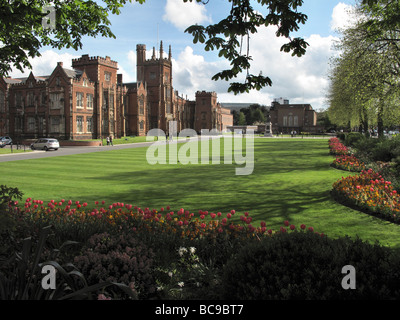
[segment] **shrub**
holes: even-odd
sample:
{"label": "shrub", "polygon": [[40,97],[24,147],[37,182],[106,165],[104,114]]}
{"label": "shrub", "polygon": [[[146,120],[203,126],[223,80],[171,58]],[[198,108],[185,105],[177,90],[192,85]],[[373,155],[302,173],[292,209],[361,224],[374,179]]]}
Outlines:
{"label": "shrub", "polygon": [[353,147],[360,141],[365,140],[366,138],[362,133],[356,132],[350,132],[345,135],[344,143],[346,146]]}
{"label": "shrub", "polygon": [[95,234],[89,239],[82,254],[74,258],[74,263],[81,271],[84,275],[89,285],[92,285],[103,282],[115,282],[125,284],[137,291],[140,298],[146,298],[154,294],[156,288],[155,281],[152,274],[153,260],[153,255],[152,251],[142,244],[130,234],[122,234],[118,236],[114,235],[112,237],[109,233]]}
{"label": "shrub", "polygon": [[[307,232],[294,232],[290,233],[278,233],[257,243],[253,243],[241,249],[226,265],[223,270],[222,289],[222,299],[274,300],[299,299],[315,299],[319,300],[332,299],[400,299],[400,273],[398,269],[399,257],[398,253],[387,248],[366,243],[358,239],[354,240],[343,238],[334,240]],[[342,274],[342,268],[347,265],[352,265],[356,271],[356,290],[344,290],[341,284],[346,274]]]}

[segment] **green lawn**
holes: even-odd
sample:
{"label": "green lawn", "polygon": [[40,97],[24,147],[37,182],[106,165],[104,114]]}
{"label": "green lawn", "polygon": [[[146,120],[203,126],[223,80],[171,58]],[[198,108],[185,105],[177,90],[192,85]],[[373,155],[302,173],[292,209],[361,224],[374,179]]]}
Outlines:
{"label": "green lawn", "polygon": [[8,147],[0,148],[0,155],[5,154],[18,153],[29,152],[33,151],[29,148],[31,147],[25,147],[25,150],[22,146],[22,149],[17,149],[15,145],[12,150],[10,147]]}
{"label": "green lawn", "polygon": [[0,169],[1,183],[11,187],[17,187],[28,197],[45,201],[65,199],[85,201],[94,206],[94,201],[105,200],[107,204],[118,202],[130,203],[141,207],[158,208],[170,205],[172,210],[184,208],[196,213],[199,209],[225,213],[233,209],[237,211],[236,219],[247,210],[256,222],[264,220],[271,229],[278,229],[285,219],[296,225],[305,224],[332,237],[348,235],[352,237],[359,236],[363,239],[373,242],[379,240],[381,244],[400,247],[400,226],[379,219],[342,206],[331,200],[329,192],[334,181],[350,174],[330,167],[333,157],[328,155],[327,139],[267,139],[257,138],[255,142],[255,162],[254,171],[251,175],[243,176],[234,175],[238,164],[193,164],[185,165],[181,164],[151,165],[146,162],[146,148],[127,149],[60,157],[2,163]]}

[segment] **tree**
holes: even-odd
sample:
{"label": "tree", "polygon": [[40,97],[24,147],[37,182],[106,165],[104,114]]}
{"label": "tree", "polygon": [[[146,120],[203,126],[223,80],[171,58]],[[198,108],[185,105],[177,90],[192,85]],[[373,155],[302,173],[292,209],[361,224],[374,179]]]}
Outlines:
{"label": "tree", "polygon": [[[82,36],[89,36],[94,37],[99,36],[115,38],[110,28],[109,14],[119,14],[121,9],[129,0],[103,0],[104,7],[98,1],[76,0],[72,1],[58,0],[49,1],[45,0],[11,0],[1,1],[0,8],[0,76],[5,76],[12,70],[12,65],[21,71],[25,68],[32,69],[28,59],[40,56],[40,48],[45,45],[49,45],[54,48],[72,48],[78,51],[82,46]],[[45,8],[50,6],[55,12],[55,23],[49,26],[44,18],[49,15]],[[141,3],[145,0],[134,0]]]}
{"label": "tree", "polygon": [[244,114],[241,110],[239,114],[238,125],[242,126],[247,124],[245,115]]}
{"label": "tree", "polygon": [[[369,124],[377,125],[379,136],[383,136],[384,125],[392,124],[394,111],[398,110],[394,101],[398,101],[399,93],[398,88],[400,52],[397,47],[397,43],[392,41],[395,37],[396,30],[380,30],[377,39],[378,32],[375,28],[375,24],[370,23],[375,20],[376,15],[361,3],[358,7],[356,12],[360,18],[357,24],[343,32],[343,36],[338,47],[341,53],[340,57],[335,60],[331,72],[331,84],[328,98],[330,102],[329,115],[336,124],[342,125],[348,121],[352,126],[359,125],[361,129],[368,133]],[[383,14],[377,23],[385,20]],[[381,4],[387,0],[379,0]]]}
{"label": "tree", "polygon": [[[228,81],[236,77],[242,72],[246,71],[246,79],[244,83],[232,82],[227,92],[239,93],[248,92],[252,89],[259,90],[266,86],[272,86],[272,80],[267,76],[263,76],[261,70],[259,75],[254,75],[249,73],[252,58],[249,51],[250,34],[257,33],[259,27],[266,27],[273,25],[278,27],[276,34],[278,37],[282,36],[288,38],[289,42],[285,44],[281,47],[281,51],[290,52],[294,55],[301,56],[305,54],[308,44],[303,38],[291,38],[290,33],[299,29],[299,25],[305,23],[307,19],[306,15],[297,10],[303,4],[303,0],[228,0],[232,5],[229,15],[224,19],[215,24],[206,26],[194,25],[187,28],[185,32],[192,34],[194,43],[200,42],[205,44],[205,51],[217,50],[220,57],[226,58],[231,64],[231,68],[220,72],[212,77],[213,80],[224,80]],[[256,2],[262,5],[265,10],[264,14],[261,12],[254,10],[251,4]],[[206,4],[210,0],[195,0],[197,2]],[[248,40],[243,46],[243,39]],[[194,0],[182,0],[186,2]]]}
{"label": "tree", "polygon": [[[109,14],[119,14],[123,6],[128,2],[136,1],[143,4],[146,0],[75,0],[71,1],[59,0],[9,0],[0,2],[0,76],[5,76],[11,71],[12,65],[21,71],[25,68],[31,68],[28,58],[41,56],[39,50],[44,44],[60,49],[65,47],[77,50],[82,47],[82,36],[89,36],[94,37],[99,36],[116,38],[110,28]],[[299,30],[299,24],[304,24],[307,19],[306,15],[298,11],[304,0],[226,0],[233,5],[227,17],[215,24],[204,26],[197,25],[189,27],[186,31],[192,35],[194,43],[200,42],[205,44],[205,51],[218,50],[219,56],[227,59],[231,64],[231,68],[220,72],[213,76],[212,80],[230,80],[237,77],[241,72],[246,72],[246,83],[232,82],[228,90],[235,93],[248,92],[252,89],[259,90],[264,87],[272,85],[272,80],[266,76],[249,74],[252,59],[249,50],[249,43],[250,35],[256,33],[258,28],[273,25],[278,27],[276,35],[285,37],[290,40],[282,46],[281,51],[290,52],[294,55],[301,56],[305,54],[308,44],[301,38],[290,38],[291,32]],[[43,18],[48,14],[42,9],[51,4],[56,13],[55,28],[50,28],[43,23]],[[259,3],[266,12],[262,13],[253,9],[251,3]],[[206,4],[209,0],[183,0],[184,2],[193,1]],[[247,46],[243,44],[243,39],[247,39]]]}

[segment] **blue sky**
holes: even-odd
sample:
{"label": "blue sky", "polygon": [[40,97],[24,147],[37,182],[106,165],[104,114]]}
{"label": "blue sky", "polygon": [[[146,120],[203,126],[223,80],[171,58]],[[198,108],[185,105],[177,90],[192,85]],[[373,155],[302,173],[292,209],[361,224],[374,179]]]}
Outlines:
{"label": "blue sky", "polygon": [[[269,105],[274,98],[284,97],[295,103],[311,103],[315,109],[326,108],[325,97],[328,82],[326,78],[329,60],[333,53],[331,47],[333,41],[340,35],[333,30],[333,26],[342,26],[347,16],[345,11],[348,6],[354,4],[354,0],[305,0],[300,10],[308,16],[306,24],[301,26],[296,36],[304,37],[310,45],[306,55],[301,58],[293,57],[289,54],[280,52],[279,48],[286,40],[281,38],[276,38],[272,27],[262,29],[250,39],[250,53],[253,58],[252,73],[256,74],[260,72],[271,77],[274,86],[247,94],[235,95],[227,93],[228,83],[221,81],[216,82],[211,80],[212,75],[227,67],[227,62],[219,58],[217,52],[206,53],[201,44],[193,44],[192,37],[183,31],[186,27],[197,22],[201,24],[216,23],[229,13],[229,3],[225,0],[209,0],[208,5],[191,4],[185,3],[181,0],[147,0],[145,4],[129,3],[123,8],[120,15],[111,17],[112,29],[117,39],[101,38],[84,38],[82,50],[58,50],[46,47],[41,49],[42,56],[32,61],[34,75],[50,74],[58,61],[63,61],[65,67],[70,66],[71,59],[87,53],[91,56],[109,56],[117,62],[126,82],[136,81],[136,44],[145,44],[150,55],[152,48],[157,47],[162,39],[164,46],[164,51],[168,51],[168,45],[172,46],[173,66],[173,85],[176,90],[192,99],[198,90],[216,91],[220,102],[245,102]],[[25,76],[15,71],[12,76]]]}

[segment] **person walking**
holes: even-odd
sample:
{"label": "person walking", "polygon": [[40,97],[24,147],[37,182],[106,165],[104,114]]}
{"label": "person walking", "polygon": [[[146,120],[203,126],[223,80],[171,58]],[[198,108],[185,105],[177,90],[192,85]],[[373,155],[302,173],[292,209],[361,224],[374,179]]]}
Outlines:
{"label": "person walking", "polygon": [[107,145],[108,147],[110,143],[110,139],[108,135],[106,139],[107,143]]}
{"label": "person walking", "polygon": [[110,138],[110,145],[113,146],[113,139],[111,135]]}

